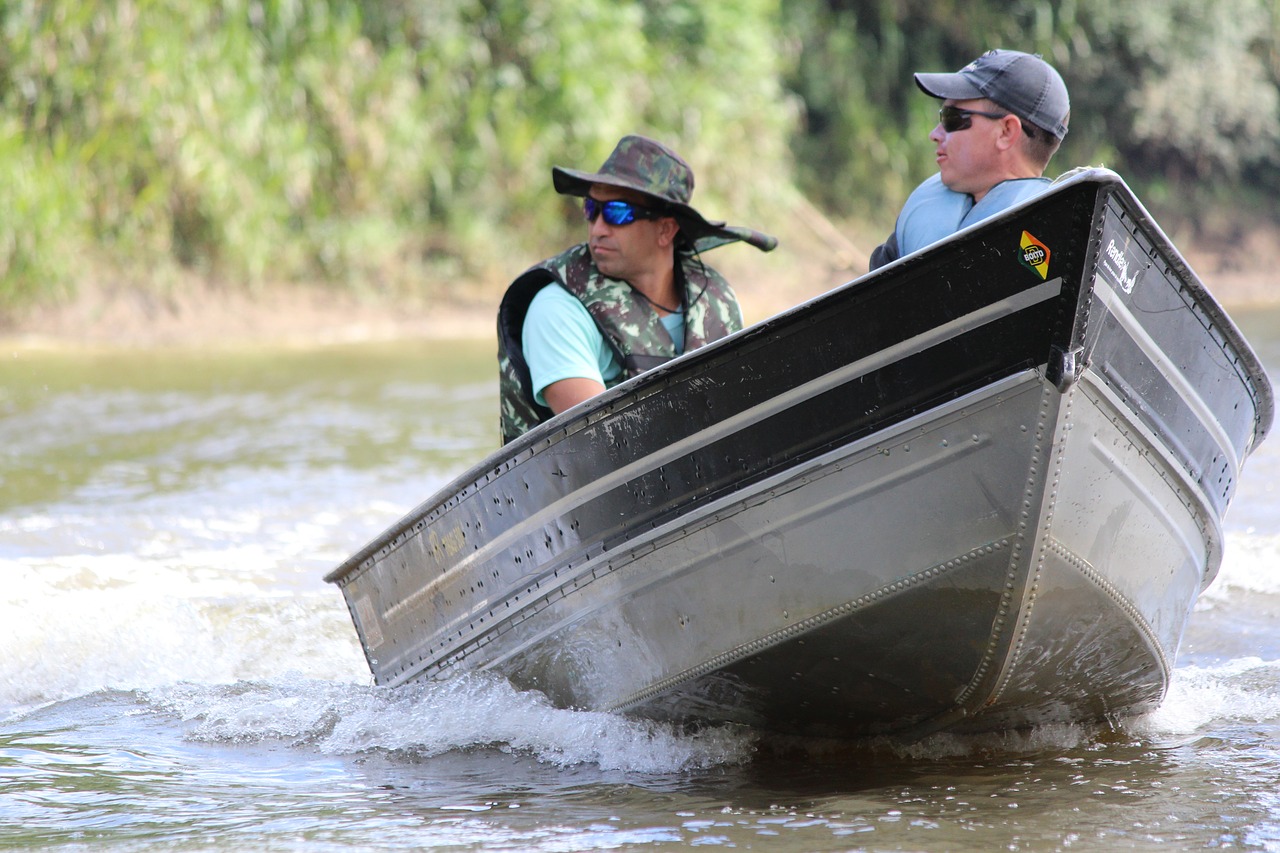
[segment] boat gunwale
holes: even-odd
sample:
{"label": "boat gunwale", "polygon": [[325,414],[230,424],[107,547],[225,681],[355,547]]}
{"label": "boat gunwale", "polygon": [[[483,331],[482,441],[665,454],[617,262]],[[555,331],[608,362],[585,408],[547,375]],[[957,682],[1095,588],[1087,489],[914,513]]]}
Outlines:
{"label": "boat gunwale", "polygon": [[[836,299],[852,290],[866,289],[903,266],[932,256],[977,231],[1017,217],[1023,209],[1045,199],[1047,193],[952,235],[940,242],[819,295],[774,316],[634,377],[538,426],[481,460],[414,508],[323,577],[325,581],[343,586],[348,578],[409,532],[424,529],[435,517],[520,464],[615,413],[620,402],[628,406],[686,379],[682,372],[694,362],[742,359],[751,351],[792,328],[798,315],[816,304]],[[1204,318],[1207,330],[1221,329],[1224,349],[1229,346],[1235,357],[1231,359],[1254,403],[1253,437],[1244,455],[1251,453],[1269,432],[1274,414],[1274,400],[1265,369],[1241,332],[1201,282],[1188,263],[1117,174],[1105,169],[1089,169],[1059,182],[1049,193],[1086,183],[1097,184],[1099,207],[1108,195],[1120,195],[1131,214],[1163,253],[1184,292],[1191,297],[1190,308]]]}

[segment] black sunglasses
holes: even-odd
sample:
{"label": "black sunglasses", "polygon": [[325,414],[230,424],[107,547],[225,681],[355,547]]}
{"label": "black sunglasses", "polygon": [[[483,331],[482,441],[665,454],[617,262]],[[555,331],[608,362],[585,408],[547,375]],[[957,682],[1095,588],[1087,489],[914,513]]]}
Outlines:
{"label": "black sunglasses", "polygon": [[621,226],[629,224],[638,219],[657,219],[665,215],[660,211],[651,209],[620,200],[601,201],[588,196],[584,198],[583,209],[585,219],[589,222],[594,222],[598,216],[602,215],[606,223],[611,226]]}
{"label": "black sunglasses", "polygon": [[[966,110],[950,105],[942,107],[939,111],[939,122],[946,133],[951,133],[968,129],[972,126],[972,117],[976,115],[992,119],[1001,119],[1012,113],[999,113],[971,110]],[[1025,135],[1029,138],[1035,138],[1035,132],[1019,118],[1019,122]]]}
{"label": "black sunglasses", "polygon": [[954,106],[948,105],[942,107],[939,111],[939,122],[946,133],[952,133],[970,128],[972,124],[972,117],[976,115],[991,119],[1000,119],[1010,114],[961,109]]}

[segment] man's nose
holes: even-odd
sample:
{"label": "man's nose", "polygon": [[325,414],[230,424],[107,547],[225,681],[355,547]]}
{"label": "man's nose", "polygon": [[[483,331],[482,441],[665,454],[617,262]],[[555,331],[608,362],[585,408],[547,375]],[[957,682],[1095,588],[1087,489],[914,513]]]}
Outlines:
{"label": "man's nose", "polygon": [[613,228],[606,222],[602,213],[589,223],[589,233],[593,235],[598,234],[606,234]]}

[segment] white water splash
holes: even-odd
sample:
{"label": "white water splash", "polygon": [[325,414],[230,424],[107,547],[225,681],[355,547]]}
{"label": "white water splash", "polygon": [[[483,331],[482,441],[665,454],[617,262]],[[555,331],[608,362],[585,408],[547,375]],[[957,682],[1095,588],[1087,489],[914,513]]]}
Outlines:
{"label": "white water splash", "polygon": [[1200,599],[1197,607],[1206,608],[1218,605],[1228,600],[1232,594],[1241,592],[1280,595],[1280,534],[1266,534],[1253,531],[1228,533],[1223,564],[1217,577]]}
{"label": "white water splash", "polygon": [[1269,661],[1254,657],[1233,659],[1214,666],[1182,666],[1175,671],[1167,697],[1160,707],[1133,723],[1132,728],[1136,733],[1153,736],[1188,735],[1207,728],[1241,724],[1272,723],[1280,720],[1280,661]]}
{"label": "white water splash", "polygon": [[242,683],[230,686],[176,685],[148,691],[148,700],[159,709],[177,715],[192,725],[189,736],[201,740],[238,742],[276,740],[309,745],[325,753],[348,755],[383,749],[427,757],[455,750],[494,748],[522,753],[559,766],[593,764],[603,769],[647,773],[667,773],[742,763],[753,753],[753,737],[739,728],[719,725],[688,734],[668,725],[605,713],[553,708],[540,692],[515,690],[506,680],[491,675],[467,674],[442,682],[409,685],[392,690],[316,681],[298,677],[258,684]]}

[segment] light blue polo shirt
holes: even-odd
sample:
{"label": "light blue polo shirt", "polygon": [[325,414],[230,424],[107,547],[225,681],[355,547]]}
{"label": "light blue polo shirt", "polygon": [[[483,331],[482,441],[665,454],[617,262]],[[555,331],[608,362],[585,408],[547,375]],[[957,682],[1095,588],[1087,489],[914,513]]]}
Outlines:
{"label": "light blue polo shirt", "polygon": [[[622,367],[609,344],[584,305],[559,284],[551,283],[539,290],[529,305],[522,328],[523,352],[530,370],[535,402],[545,407],[544,389],[552,383],[569,378],[594,379],[607,387],[621,375]],[[661,320],[675,342],[677,354],[684,352],[683,312],[665,315]]]}

